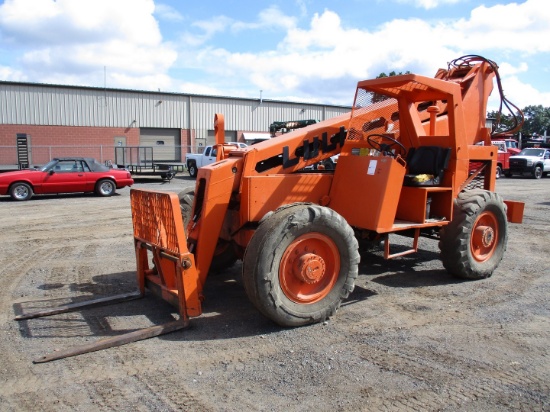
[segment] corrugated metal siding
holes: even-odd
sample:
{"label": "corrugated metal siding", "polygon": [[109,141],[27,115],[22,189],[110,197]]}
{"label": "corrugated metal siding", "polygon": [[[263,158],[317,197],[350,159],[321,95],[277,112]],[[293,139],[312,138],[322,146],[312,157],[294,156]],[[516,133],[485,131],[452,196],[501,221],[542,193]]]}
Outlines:
{"label": "corrugated metal siding", "polygon": [[191,128],[197,130],[197,138],[207,138],[207,130],[213,130],[214,114],[219,113],[224,114],[226,130],[244,130],[256,132],[269,132],[269,125],[275,121],[303,120],[312,119],[320,121],[350,112],[351,108],[330,107],[319,105],[309,105],[297,103],[272,102],[264,100],[261,104],[258,100],[227,99],[223,100],[209,97],[192,97]]}
{"label": "corrugated metal siding", "polygon": [[333,108],[329,106],[325,108],[325,119],[329,119],[335,117],[336,117],[342,114],[349,113],[350,113],[351,116],[351,108]]}
{"label": "corrugated metal siding", "polygon": [[350,108],[331,106],[263,100],[205,96],[92,88],[67,87],[7,82],[0,82],[0,123],[5,124],[19,124],[98,127],[138,127],[184,129],[196,129],[196,137],[206,139],[208,130],[213,130],[214,113],[223,113],[225,117],[225,129],[230,130],[243,130],[261,132],[266,132],[273,121],[303,120],[308,119],[324,120],[350,111]]}
{"label": "corrugated metal siding", "polygon": [[188,121],[188,97],[184,96],[107,90],[74,89],[70,88],[33,86],[17,86],[0,84],[0,119],[3,124],[17,124],[104,127],[125,127],[136,126],[185,129],[189,128]]}

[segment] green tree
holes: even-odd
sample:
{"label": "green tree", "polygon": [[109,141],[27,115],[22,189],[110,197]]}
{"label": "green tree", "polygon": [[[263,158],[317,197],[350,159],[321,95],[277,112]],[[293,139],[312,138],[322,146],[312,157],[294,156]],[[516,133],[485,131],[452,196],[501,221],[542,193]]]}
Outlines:
{"label": "green tree", "polygon": [[525,121],[522,130],[523,135],[531,136],[534,134],[542,135],[550,133],[550,108],[546,108],[541,105],[532,106],[528,106],[523,109],[523,112],[525,116]]}
{"label": "green tree", "polygon": [[499,114],[498,111],[491,111],[487,113],[487,119],[491,119],[493,122],[493,128],[497,131],[508,130],[514,127],[515,123],[514,119],[512,115]]}
{"label": "green tree", "polygon": [[394,76],[399,75],[407,74],[411,74],[411,72],[409,71],[396,73],[395,71],[392,71],[388,74],[384,73],[380,73],[376,78],[382,78]]}
{"label": "green tree", "polygon": [[[545,134],[550,135],[550,108],[546,108],[541,105],[533,105],[525,107],[522,111],[524,116],[524,122],[520,131],[524,139],[533,136],[534,134],[541,135]],[[496,126],[496,131],[510,130],[515,127],[515,120],[514,116],[510,115],[501,114],[500,117],[497,111],[490,111],[486,113],[488,119],[494,119]],[[514,115],[518,119],[522,116],[518,113]]]}

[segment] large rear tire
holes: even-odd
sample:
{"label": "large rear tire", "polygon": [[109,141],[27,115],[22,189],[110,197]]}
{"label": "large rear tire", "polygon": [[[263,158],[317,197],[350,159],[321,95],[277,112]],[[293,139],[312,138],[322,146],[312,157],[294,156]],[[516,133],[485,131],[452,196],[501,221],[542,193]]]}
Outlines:
{"label": "large rear tire", "polygon": [[246,250],[243,260],[243,283],[248,297],[261,313],[281,326],[291,327],[320,322],[332,316],[354,288],[360,259],[358,244],[353,231],[344,218],[329,208],[311,204],[294,204],[277,210],[262,221],[253,236]]}
{"label": "large rear tire", "polygon": [[506,249],[508,234],[506,211],[506,206],[499,194],[479,189],[460,193],[455,203],[453,220],[441,230],[439,246],[443,264],[449,273],[459,278],[476,280],[490,277],[501,261]]}
{"label": "large rear tire", "polygon": [[[237,255],[233,246],[230,242],[219,239],[215,250],[209,273],[219,272],[232,266],[237,260]],[[192,218],[192,211],[194,199],[194,188],[188,188],[178,194],[186,237],[188,233],[188,225]]]}

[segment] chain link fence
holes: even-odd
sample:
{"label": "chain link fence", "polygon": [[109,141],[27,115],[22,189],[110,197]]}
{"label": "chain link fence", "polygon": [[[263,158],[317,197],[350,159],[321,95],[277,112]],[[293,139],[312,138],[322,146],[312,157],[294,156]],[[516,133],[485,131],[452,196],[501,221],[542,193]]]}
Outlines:
{"label": "chain link fence", "polygon": [[[30,167],[42,165],[54,158],[79,156],[77,157],[92,157],[102,163],[115,163],[115,150],[121,146],[109,145],[65,146],[46,146],[32,145],[28,149]],[[165,146],[163,149],[163,154],[162,158],[156,159],[160,162],[167,161],[185,163],[185,153],[203,153],[205,146]],[[15,146],[0,146],[0,170],[14,170],[19,169],[18,148]],[[173,158],[167,157],[166,152],[174,154]],[[154,155],[154,146],[153,149],[153,157]]]}

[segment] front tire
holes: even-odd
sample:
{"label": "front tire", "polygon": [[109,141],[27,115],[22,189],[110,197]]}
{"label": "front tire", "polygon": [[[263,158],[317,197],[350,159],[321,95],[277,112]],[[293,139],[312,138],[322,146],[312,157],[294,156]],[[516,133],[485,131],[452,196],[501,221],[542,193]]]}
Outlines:
{"label": "front tire", "polygon": [[116,191],[116,188],[115,183],[111,180],[107,179],[103,179],[98,181],[96,185],[95,190],[96,195],[104,197],[108,197],[113,195]]}
{"label": "front tire", "polygon": [[456,277],[475,280],[490,277],[501,261],[507,246],[508,233],[506,207],[501,197],[495,193],[479,189],[460,193],[455,203],[453,220],[441,230],[439,246],[443,264],[447,271]]}
{"label": "front tire", "polygon": [[32,187],[28,184],[23,182],[16,182],[11,186],[10,191],[10,195],[14,200],[19,201],[25,201],[30,199],[33,195],[33,191]]}
{"label": "front tire", "polygon": [[192,218],[191,214],[193,205],[194,197],[194,188],[189,188],[180,192],[178,195],[184,226],[185,233],[187,237],[188,232],[187,227]]}
{"label": "front tire", "polygon": [[502,169],[501,167],[497,165],[496,169],[495,178],[498,179],[503,175]]}
{"label": "front tire", "polygon": [[[231,242],[225,241],[221,239],[218,239],[213,259],[211,263],[209,272],[214,273],[220,272],[232,266],[238,259],[234,248]],[[192,211],[194,199],[194,188],[189,188],[178,193],[179,202],[183,220],[185,235],[188,236],[188,227],[189,223],[192,219]]]}
{"label": "front tire", "polygon": [[541,178],[543,174],[543,170],[541,166],[539,164],[537,167],[536,165],[533,171],[533,176],[535,179],[539,179]]}
{"label": "front tire", "polygon": [[331,209],[313,204],[294,204],[277,210],[262,221],[253,236],[246,250],[243,260],[243,281],[246,293],[251,301],[261,313],[281,326],[290,327],[299,326],[323,321],[334,314],[343,300],[353,291],[358,272],[359,257],[358,244],[353,231],[344,218]]}

